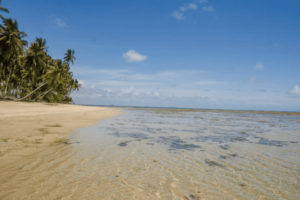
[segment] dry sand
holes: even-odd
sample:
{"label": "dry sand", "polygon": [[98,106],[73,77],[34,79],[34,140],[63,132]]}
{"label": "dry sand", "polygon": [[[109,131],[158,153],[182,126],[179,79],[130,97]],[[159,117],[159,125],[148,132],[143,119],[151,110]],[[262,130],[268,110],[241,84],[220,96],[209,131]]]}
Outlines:
{"label": "dry sand", "polygon": [[118,109],[113,108],[93,107],[74,105],[36,103],[10,102],[0,101],[0,168],[12,162],[16,162],[41,151],[50,146],[57,145],[67,141],[65,140],[76,128],[94,125],[100,120],[111,118],[121,113]]}

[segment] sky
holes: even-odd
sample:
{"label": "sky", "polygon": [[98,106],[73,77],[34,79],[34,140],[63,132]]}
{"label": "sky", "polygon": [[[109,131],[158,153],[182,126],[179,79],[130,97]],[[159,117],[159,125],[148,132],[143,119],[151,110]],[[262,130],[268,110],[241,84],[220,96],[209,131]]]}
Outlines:
{"label": "sky", "polygon": [[1,6],[10,9],[10,14],[0,13],[6,17],[10,17],[19,21],[19,29],[28,33],[27,41],[32,42],[37,37],[45,38],[49,47],[49,53],[54,59],[63,58],[67,49],[74,49],[76,60],[71,70],[82,85],[81,89],[71,94],[75,104],[135,106],[225,109],[293,111],[300,111],[300,0],[294,0],[172,0],[87,0],[83,1],[75,0],[3,0]]}

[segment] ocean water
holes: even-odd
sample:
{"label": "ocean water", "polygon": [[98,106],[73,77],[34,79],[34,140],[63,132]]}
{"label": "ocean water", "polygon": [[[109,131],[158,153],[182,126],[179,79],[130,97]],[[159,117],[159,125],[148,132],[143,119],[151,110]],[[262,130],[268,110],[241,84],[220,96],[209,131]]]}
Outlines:
{"label": "ocean water", "polygon": [[261,114],[254,113],[204,112],[193,110],[167,109],[141,109],[125,108],[123,114],[101,122],[95,126],[78,129],[68,140],[34,157],[29,157],[24,163],[17,166],[12,166],[5,171],[0,171],[0,199],[102,199],[106,200],[129,199],[223,199],[300,199],[300,116]]}

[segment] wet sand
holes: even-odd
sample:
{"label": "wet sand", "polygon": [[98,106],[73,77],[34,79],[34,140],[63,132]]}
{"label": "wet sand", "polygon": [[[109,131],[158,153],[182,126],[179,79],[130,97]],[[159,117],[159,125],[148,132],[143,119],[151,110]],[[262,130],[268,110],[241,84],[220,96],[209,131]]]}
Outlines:
{"label": "wet sand", "polygon": [[120,112],[117,109],[109,108],[91,107],[74,105],[58,104],[27,103],[21,102],[12,102],[0,101],[0,169],[9,163],[14,162],[41,151],[49,146],[64,142],[67,137],[77,128],[96,124],[100,120],[111,118]]}
{"label": "wet sand", "polygon": [[300,115],[294,115],[262,113],[213,112],[170,109],[132,109],[128,108],[123,110],[127,115],[117,115],[92,126],[77,129],[68,139],[20,162],[8,165],[0,170],[0,199],[121,199],[184,199],[229,199],[299,199],[300,193]]}

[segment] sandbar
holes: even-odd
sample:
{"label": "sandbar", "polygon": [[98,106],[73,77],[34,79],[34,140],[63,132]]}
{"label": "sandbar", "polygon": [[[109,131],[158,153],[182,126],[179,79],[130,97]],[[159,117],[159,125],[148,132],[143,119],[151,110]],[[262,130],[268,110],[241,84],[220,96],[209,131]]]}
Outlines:
{"label": "sandbar", "polygon": [[0,101],[0,168],[5,166],[10,163],[18,161],[41,151],[48,147],[60,144],[61,143],[66,142],[66,138],[75,130],[80,127],[92,126],[102,120],[111,118],[122,112],[118,109],[114,108],[96,107],[75,105],[63,104],[33,103],[22,102]]}

